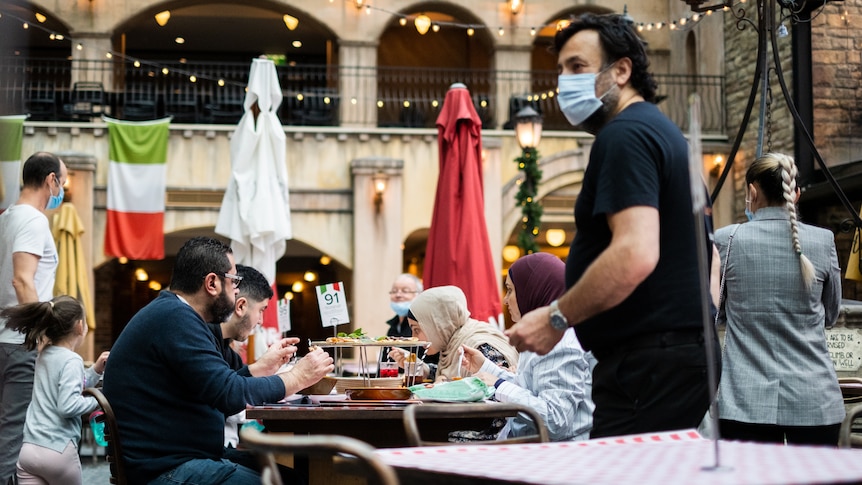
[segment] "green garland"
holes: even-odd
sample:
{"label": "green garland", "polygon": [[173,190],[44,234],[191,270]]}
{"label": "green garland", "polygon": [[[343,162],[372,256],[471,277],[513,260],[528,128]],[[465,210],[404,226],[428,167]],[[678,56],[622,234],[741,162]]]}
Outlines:
{"label": "green garland", "polygon": [[524,148],[521,156],[515,159],[518,164],[518,168],[524,173],[524,177],[519,186],[515,199],[517,203],[522,209],[522,229],[517,238],[517,245],[527,254],[538,252],[539,248],[535,241],[539,231],[543,209],[541,205],[537,203],[536,197],[542,174],[537,163],[539,156],[536,148]]}

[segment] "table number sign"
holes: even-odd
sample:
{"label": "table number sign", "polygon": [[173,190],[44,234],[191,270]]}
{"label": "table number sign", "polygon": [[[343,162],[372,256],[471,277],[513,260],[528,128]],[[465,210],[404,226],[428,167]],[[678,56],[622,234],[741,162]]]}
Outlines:
{"label": "table number sign", "polygon": [[277,306],[277,316],[279,332],[283,334],[291,330],[290,307],[290,300],[286,299],[279,299]]}
{"label": "table number sign", "polygon": [[317,296],[321,317],[322,327],[334,327],[340,324],[349,323],[349,317],[343,283],[338,282],[329,284],[317,286]]}

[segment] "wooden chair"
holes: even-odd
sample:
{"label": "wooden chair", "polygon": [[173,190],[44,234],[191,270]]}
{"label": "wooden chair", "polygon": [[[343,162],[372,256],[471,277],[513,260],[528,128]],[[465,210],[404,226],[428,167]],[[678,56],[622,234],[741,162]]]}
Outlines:
{"label": "wooden chair", "polygon": [[542,419],[534,409],[521,405],[508,403],[477,404],[426,404],[409,406],[404,410],[403,419],[408,442],[412,446],[469,445],[471,442],[443,442],[422,440],[419,430],[419,421],[428,418],[488,418],[489,422],[494,418],[525,416],[531,418],[539,434],[491,441],[477,441],[476,444],[503,444],[549,442],[549,434]]}
{"label": "wooden chair", "polygon": [[173,118],[171,123],[197,123],[201,122],[199,103],[199,93],[196,83],[188,83],[182,84],[178,82],[168,86],[165,93],[164,102],[165,115]]}
{"label": "wooden chair", "polygon": [[123,118],[129,120],[152,120],[157,118],[158,99],[156,93],[156,87],[154,82],[135,82],[126,84],[123,94]]}
{"label": "wooden chair", "polygon": [[854,433],[854,421],[858,418],[862,418],[862,405],[857,405],[850,410],[846,415],[840,427],[839,440],[838,444],[839,448],[862,448],[862,427],[856,427]]}
{"label": "wooden chair", "polygon": [[56,88],[54,83],[50,81],[31,81],[27,87],[26,110],[30,116],[29,120],[33,121],[40,120],[55,120],[57,116]]}
{"label": "wooden chair", "polygon": [[122,447],[120,443],[118,427],[112,407],[100,389],[94,388],[85,388],[82,394],[92,396],[96,399],[104,414],[96,418],[97,422],[104,422],[105,426],[104,433],[105,440],[108,442],[107,451],[107,457],[111,474],[110,483],[117,485],[126,485],[127,483],[125,468],[122,459]]}
{"label": "wooden chair", "polygon": [[101,82],[86,82],[82,81],[74,83],[71,94],[71,101],[69,105],[64,106],[64,112],[74,120],[79,120],[90,121],[91,118],[105,114],[107,104],[105,91]]}
{"label": "wooden chair", "polygon": [[[372,477],[376,478],[378,483],[382,485],[398,485],[399,481],[394,470],[378,458],[374,453],[374,448],[363,442],[346,436],[326,435],[298,435],[279,433],[262,433],[255,429],[245,428],[240,431],[241,442],[244,447],[256,453],[260,457],[262,466],[261,483],[265,485],[282,485],[275,458],[276,453],[290,453],[306,455],[315,454],[346,454],[356,458],[363,467],[372,473]],[[352,470],[356,468],[352,464],[348,467]]]}

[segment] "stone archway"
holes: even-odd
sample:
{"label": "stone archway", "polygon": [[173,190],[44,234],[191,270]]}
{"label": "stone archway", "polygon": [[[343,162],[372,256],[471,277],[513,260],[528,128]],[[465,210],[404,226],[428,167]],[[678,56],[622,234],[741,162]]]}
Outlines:
{"label": "stone archway", "polygon": [[[551,194],[563,188],[575,186],[579,188],[587,164],[592,140],[581,141],[580,149],[561,152],[542,158],[539,164],[543,174],[537,197],[541,201]],[[521,218],[520,210],[515,204],[515,195],[518,189],[517,182],[521,176],[520,172],[504,185],[502,193],[502,238],[504,242],[509,240],[511,235],[517,228]]]}

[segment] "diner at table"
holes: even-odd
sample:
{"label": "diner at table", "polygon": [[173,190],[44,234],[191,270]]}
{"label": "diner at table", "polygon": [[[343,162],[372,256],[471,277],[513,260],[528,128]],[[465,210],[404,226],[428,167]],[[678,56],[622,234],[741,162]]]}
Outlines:
{"label": "diner at table", "polygon": [[[592,413],[595,407],[591,397],[592,380],[591,371],[596,362],[592,354],[584,351],[577,339],[574,329],[569,328],[562,339],[548,354],[540,355],[533,352],[521,352],[517,372],[506,370],[484,357],[483,353],[464,345],[464,363],[467,371],[480,377],[487,385],[495,387],[494,400],[525,405],[536,410],[545,422],[551,439],[555,441],[588,439],[592,423]],[[546,253],[532,253],[519,258],[510,267],[506,278],[504,303],[508,308],[512,321],[517,323],[523,314],[551,303],[565,292],[565,264],[556,256]],[[499,434],[500,439],[536,434],[531,420],[516,417],[509,420]]]}
{"label": "diner at table", "polygon": [[[455,286],[441,286],[426,290],[414,299],[410,306],[408,318],[414,336],[420,340],[431,342],[425,353],[431,355],[439,354],[439,361],[437,365],[420,365],[417,371],[422,372],[425,378],[437,382],[461,377],[462,346],[468,346],[479,350],[487,358],[504,368],[516,369],[518,361],[518,353],[509,343],[505,335],[493,325],[470,318],[466,297],[461,289]],[[407,354],[399,349],[392,349],[389,354],[401,368],[406,368]]]}
{"label": "diner at table", "polygon": [[257,472],[223,458],[224,417],[241,411],[249,403],[274,402],[316,382],[334,369],[331,357],[322,350],[310,351],[288,372],[265,377],[244,377],[237,374],[224,359],[206,322],[224,321],[235,308],[235,299],[240,281],[230,248],[214,238],[196,237],[186,242],[177,253],[169,289],[163,292],[134,316],[122,332],[111,350],[110,364],[105,369],[103,391],[112,406],[118,426],[123,460],[131,484],[222,483],[257,485],[261,479]]}

